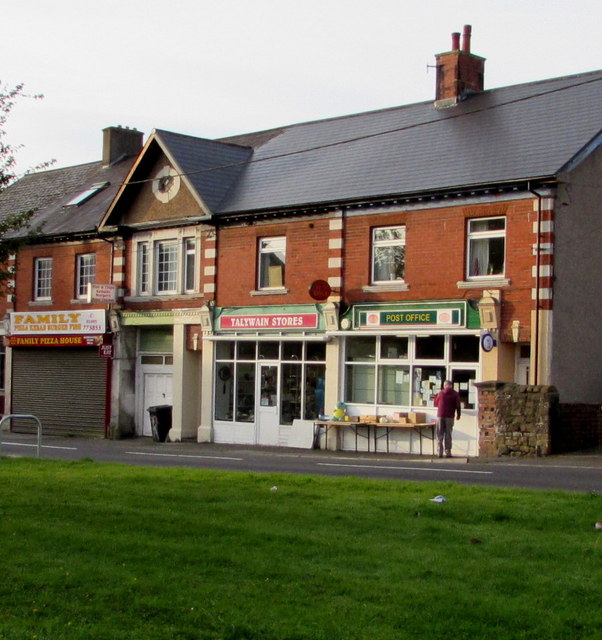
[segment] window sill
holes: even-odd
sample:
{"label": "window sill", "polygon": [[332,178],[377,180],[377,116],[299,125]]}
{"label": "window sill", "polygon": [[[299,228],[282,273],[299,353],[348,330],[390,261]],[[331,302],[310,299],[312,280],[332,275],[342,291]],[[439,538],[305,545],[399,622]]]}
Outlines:
{"label": "window sill", "polygon": [[250,295],[253,296],[280,295],[284,295],[289,293],[289,290],[286,288],[274,288],[276,289],[254,290],[250,291]]}
{"label": "window sill", "polygon": [[52,300],[31,300],[33,301],[29,301],[28,305],[31,306],[39,306],[41,307],[46,306],[50,306],[54,303],[53,302]]}
{"label": "window sill", "polygon": [[144,302],[151,302],[175,300],[181,300],[202,299],[206,296],[202,295],[204,294],[193,293],[189,294],[173,294],[159,295],[137,296],[127,296],[123,298],[124,302],[133,302],[137,303]]}
{"label": "window sill", "polygon": [[362,287],[362,291],[367,293],[376,292],[387,292],[408,291],[410,288],[408,284],[404,282],[393,282],[390,284],[379,284],[369,285]]}
{"label": "window sill", "polygon": [[508,286],[512,283],[509,279],[503,278],[488,278],[484,279],[465,281],[458,281],[456,286],[460,289],[475,289],[479,288],[494,289]]}

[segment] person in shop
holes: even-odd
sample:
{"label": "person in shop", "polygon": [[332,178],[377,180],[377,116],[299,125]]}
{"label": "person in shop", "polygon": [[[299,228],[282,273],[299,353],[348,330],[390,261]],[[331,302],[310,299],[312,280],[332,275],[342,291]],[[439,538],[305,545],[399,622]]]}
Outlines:
{"label": "person in shop", "polygon": [[453,389],[453,383],[449,380],[444,382],[443,389],[435,396],[434,403],[437,408],[437,426],[438,456],[442,459],[444,450],[447,458],[451,457],[452,441],[452,432],[454,424],[454,419],[460,419],[461,411],[460,394]]}

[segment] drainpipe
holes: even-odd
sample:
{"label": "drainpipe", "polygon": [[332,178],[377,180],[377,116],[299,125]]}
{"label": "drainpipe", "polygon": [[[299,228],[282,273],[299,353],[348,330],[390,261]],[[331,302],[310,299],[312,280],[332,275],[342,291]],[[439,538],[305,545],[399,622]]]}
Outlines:
{"label": "drainpipe", "polygon": [[542,194],[534,190],[529,182],[528,189],[537,199],[537,204],[536,261],[535,296],[535,327],[534,344],[535,360],[534,358],[533,381],[536,386],[539,381],[539,364],[540,322],[539,314],[540,306],[540,268],[541,258],[540,254],[541,244],[541,226]]}

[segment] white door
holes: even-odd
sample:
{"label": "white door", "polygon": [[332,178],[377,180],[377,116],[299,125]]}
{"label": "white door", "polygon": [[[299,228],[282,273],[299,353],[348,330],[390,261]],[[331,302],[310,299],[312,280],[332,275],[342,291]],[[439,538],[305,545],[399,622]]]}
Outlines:
{"label": "white door", "polygon": [[[172,405],[172,377],[171,366],[155,367],[148,367],[142,366],[142,404],[138,422],[138,434],[145,436],[152,436],[150,417],[148,410],[150,406]],[[149,369],[162,369],[153,371]]]}
{"label": "white door", "polygon": [[262,364],[258,365],[260,369],[258,378],[259,390],[259,404],[257,412],[257,444],[264,445],[278,445],[279,433],[279,400],[278,396],[279,390],[279,364]]}

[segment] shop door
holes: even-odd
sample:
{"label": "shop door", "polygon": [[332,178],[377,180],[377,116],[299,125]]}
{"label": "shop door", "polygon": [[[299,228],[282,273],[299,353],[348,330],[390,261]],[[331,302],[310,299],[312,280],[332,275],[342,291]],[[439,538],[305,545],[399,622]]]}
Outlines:
{"label": "shop door", "polygon": [[453,447],[452,452],[456,455],[477,456],[478,441],[477,406],[477,390],[473,383],[478,379],[477,369],[462,369],[451,368],[451,378],[455,390],[459,391],[462,408],[460,420],[455,421],[453,432]]}
{"label": "shop door", "polygon": [[257,444],[264,445],[277,445],[279,437],[279,400],[278,396],[279,382],[279,364],[263,364],[258,365],[260,370],[258,378],[259,384],[259,403],[256,428],[257,428]]}
{"label": "shop door", "polygon": [[143,389],[142,397],[143,401],[138,421],[139,429],[138,427],[139,435],[148,436],[152,436],[152,432],[148,408],[152,406],[172,405],[172,378],[171,367],[161,367],[161,369],[170,369],[170,371],[149,371],[150,367],[142,367]]}

